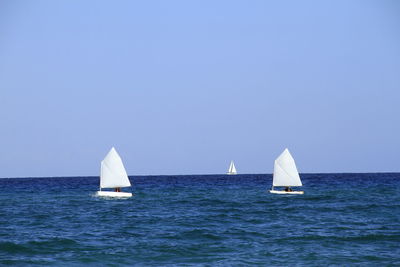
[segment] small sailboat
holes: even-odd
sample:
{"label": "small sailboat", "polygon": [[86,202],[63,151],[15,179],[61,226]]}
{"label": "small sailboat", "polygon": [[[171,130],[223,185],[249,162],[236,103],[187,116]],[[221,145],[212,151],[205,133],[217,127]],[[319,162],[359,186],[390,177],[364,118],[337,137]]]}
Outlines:
{"label": "small sailboat", "polygon": [[231,161],[227,174],[230,175],[236,175],[237,173],[235,166],[233,161]]}
{"label": "small sailboat", "polygon": [[[121,159],[121,158],[113,146],[101,163],[100,186],[100,191],[96,191],[98,196],[114,197],[131,197],[133,193],[124,192],[120,192],[120,187],[130,187],[131,185],[125,169]],[[114,188],[116,192],[112,191],[102,191],[102,188]]]}
{"label": "small sailboat", "polygon": [[[304,191],[294,191],[289,187],[298,186],[302,186],[302,184],[295,162],[288,149],[285,149],[280,156],[276,159],[274,163],[273,184],[270,193],[281,194],[304,194]],[[285,187],[285,190],[275,190],[274,187]]]}

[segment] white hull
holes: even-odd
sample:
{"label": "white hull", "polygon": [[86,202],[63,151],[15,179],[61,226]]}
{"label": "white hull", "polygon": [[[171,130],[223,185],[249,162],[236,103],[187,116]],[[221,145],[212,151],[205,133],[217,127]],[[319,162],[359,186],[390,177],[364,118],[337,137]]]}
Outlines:
{"label": "white hull", "polygon": [[228,175],[236,175],[238,173],[225,173]]}
{"label": "white hull", "polygon": [[97,191],[97,196],[108,197],[132,197],[132,193],[125,192],[121,192],[105,191]]}
{"label": "white hull", "polygon": [[304,194],[304,191],[293,191],[289,192],[281,190],[271,190],[268,192],[276,194]]}

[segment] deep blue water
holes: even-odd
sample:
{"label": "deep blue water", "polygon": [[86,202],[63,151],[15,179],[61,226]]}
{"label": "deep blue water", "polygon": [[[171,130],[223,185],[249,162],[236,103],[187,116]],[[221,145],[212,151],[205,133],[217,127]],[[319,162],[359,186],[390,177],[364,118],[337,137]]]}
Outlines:
{"label": "deep blue water", "polygon": [[225,266],[234,265],[303,266],[348,265],[373,266],[400,265],[400,174],[301,174],[305,194],[300,196],[276,195],[267,193],[272,181],[271,175],[150,176],[132,177],[134,197],[129,199],[106,199],[93,196],[98,188],[99,179],[94,177],[0,179],[0,264],[33,265],[136,265],[140,266],[191,265]]}

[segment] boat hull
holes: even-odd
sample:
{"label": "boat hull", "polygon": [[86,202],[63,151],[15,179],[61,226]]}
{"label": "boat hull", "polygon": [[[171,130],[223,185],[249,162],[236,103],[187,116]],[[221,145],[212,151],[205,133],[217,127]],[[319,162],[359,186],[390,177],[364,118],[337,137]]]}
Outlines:
{"label": "boat hull", "polygon": [[116,197],[123,198],[132,197],[132,193],[124,192],[120,192],[104,191],[97,191],[96,195],[98,196],[105,197]]}
{"label": "boat hull", "polygon": [[277,190],[271,190],[268,192],[276,194],[296,194],[294,195],[304,194],[304,191],[290,191],[292,192]]}

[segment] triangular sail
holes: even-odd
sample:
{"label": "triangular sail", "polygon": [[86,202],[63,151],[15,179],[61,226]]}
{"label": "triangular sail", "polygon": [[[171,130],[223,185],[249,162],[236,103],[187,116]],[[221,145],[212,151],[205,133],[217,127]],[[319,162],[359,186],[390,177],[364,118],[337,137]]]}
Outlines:
{"label": "triangular sail", "polygon": [[228,171],[229,174],[236,174],[237,172],[233,161],[231,161]]}
{"label": "triangular sail", "polygon": [[235,173],[236,174],[237,173],[233,160],[232,162],[231,169],[231,173]]}
{"label": "triangular sail", "polygon": [[128,177],[122,161],[120,157],[116,151],[113,146],[101,163],[100,187],[103,188],[129,187],[131,184]]}
{"label": "triangular sail", "polygon": [[274,167],[273,182],[273,186],[303,186],[299,176],[295,162],[288,149],[285,149],[281,155],[275,160]]}

